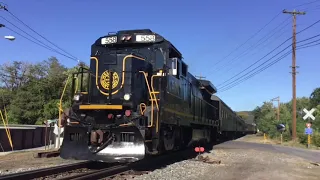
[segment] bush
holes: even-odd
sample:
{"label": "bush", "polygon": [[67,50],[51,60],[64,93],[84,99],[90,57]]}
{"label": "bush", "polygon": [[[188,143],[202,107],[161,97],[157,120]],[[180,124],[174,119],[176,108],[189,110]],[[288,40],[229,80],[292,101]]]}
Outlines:
{"label": "bush", "polygon": [[307,135],[306,135],[303,133],[298,133],[299,142],[302,144],[307,145],[307,142],[308,138],[307,140]]}
{"label": "bush", "polygon": [[320,147],[320,133],[319,132],[315,132],[311,137],[312,139],[311,140],[313,145],[318,146],[316,147]]}
{"label": "bush", "polygon": [[289,131],[285,131],[284,133],[283,131],[283,141],[287,142],[290,141],[291,141],[292,137]]}

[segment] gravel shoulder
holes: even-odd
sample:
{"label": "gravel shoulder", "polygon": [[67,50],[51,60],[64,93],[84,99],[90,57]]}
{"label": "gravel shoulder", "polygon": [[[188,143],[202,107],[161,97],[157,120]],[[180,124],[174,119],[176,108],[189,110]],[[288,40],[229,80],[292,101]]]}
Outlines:
{"label": "gravel shoulder", "polygon": [[40,152],[42,151],[36,150],[35,151],[31,151],[15,152],[8,154],[0,156],[0,175],[15,173],[25,171],[43,168],[51,167],[55,166],[68,164],[73,163],[80,162],[82,161],[72,160],[65,160],[59,157],[45,158],[35,158],[36,153]]}
{"label": "gravel shoulder", "polygon": [[314,165],[310,162],[304,159],[294,156],[288,155],[281,153],[276,153],[251,149],[223,148],[223,146],[219,146],[210,152],[202,155],[202,156],[206,156],[213,160],[220,160],[222,164],[212,164],[191,160],[179,162],[169,165],[162,169],[158,169],[148,174],[133,178],[138,180],[165,179],[176,180],[181,179],[185,180],[204,179],[233,180],[233,179],[250,180],[254,180],[258,179],[263,180],[268,180],[272,179],[285,180],[289,179],[292,180],[319,180],[320,174],[320,166]]}

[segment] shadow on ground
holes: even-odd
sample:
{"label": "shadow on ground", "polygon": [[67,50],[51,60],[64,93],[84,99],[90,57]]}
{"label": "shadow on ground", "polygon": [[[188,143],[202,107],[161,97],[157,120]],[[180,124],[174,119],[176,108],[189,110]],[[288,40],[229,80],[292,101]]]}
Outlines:
{"label": "shadow on ground", "polygon": [[[134,163],[130,165],[133,171],[153,171],[157,169],[161,169],[166,167],[172,164],[186,160],[192,159],[196,158],[199,154],[200,153],[195,152],[195,147],[204,147],[205,151],[202,153],[210,153],[210,152],[213,148],[213,146],[224,143],[225,142],[235,140],[236,138],[234,138],[230,139],[223,139],[217,142],[204,144],[203,142],[199,142],[192,144],[189,148],[179,151],[169,153],[158,156],[152,157],[148,157],[136,163]],[[237,139],[243,137],[244,135],[238,137],[237,138]]]}

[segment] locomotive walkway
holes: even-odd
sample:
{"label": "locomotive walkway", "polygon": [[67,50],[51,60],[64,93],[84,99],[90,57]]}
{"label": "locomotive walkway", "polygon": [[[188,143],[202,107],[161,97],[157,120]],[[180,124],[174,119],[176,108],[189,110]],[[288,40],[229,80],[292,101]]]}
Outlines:
{"label": "locomotive walkway", "polygon": [[313,162],[320,162],[320,151],[310,150],[298,148],[281,146],[282,145],[263,144],[250,142],[234,141],[229,141],[215,146],[214,145],[214,149],[250,149],[266,151],[274,153],[284,153],[284,154],[296,156]]}

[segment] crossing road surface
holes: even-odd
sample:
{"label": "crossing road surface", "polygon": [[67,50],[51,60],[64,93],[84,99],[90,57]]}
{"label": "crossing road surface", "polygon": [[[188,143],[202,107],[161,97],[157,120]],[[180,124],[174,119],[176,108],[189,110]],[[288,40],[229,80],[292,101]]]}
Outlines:
{"label": "crossing road surface", "polygon": [[300,157],[313,162],[320,162],[320,150],[319,152],[315,151],[302,149],[298,148],[288,147],[278,145],[264,144],[254,143],[250,142],[232,141],[228,141],[221,144],[219,144],[213,147],[215,149],[250,149],[266,151],[276,153],[282,153],[286,154]]}

